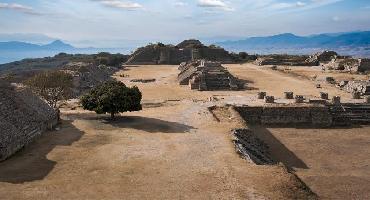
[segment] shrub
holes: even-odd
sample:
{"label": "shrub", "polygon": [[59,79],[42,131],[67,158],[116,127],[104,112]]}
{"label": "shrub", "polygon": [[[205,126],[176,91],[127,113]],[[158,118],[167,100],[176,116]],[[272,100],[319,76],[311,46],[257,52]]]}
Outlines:
{"label": "shrub", "polygon": [[124,83],[117,81],[109,81],[93,89],[87,94],[81,97],[81,103],[84,109],[94,111],[98,114],[110,113],[111,119],[115,119],[115,114],[122,112],[127,112],[138,111],[142,109],[141,103],[142,95],[138,88],[135,86],[131,88],[126,86]]}

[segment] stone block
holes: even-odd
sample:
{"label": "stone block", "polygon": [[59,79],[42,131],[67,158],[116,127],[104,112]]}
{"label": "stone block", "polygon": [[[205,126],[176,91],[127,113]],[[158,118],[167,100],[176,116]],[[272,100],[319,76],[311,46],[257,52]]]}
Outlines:
{"label": "stone block", "polygon": [[257,97],[259,99],[264,99],[266,97],[267,93],[265,92],[258,92]]}
{"label": "stone block", "polygon": [[275,100],[274,96],[265,96],[264,100],[266,104],[267,103],[275,103]]}
{"label": "stone block", "polygon": [[341,105],[341,97],[339,96],[334,96],[332,99],[332,104],[337,105]]}
{"label": "stone block", "polygon": [[320,98],[326,100],[330,99],[329,98],[329,97],[328,93],[322,92],[320,92]]}
{"label": "stone block", "polygon": [[294,93],[292,92],[286,92],[284,93],[285,99],[294,99]]}
{"label": "stone block", "polygon": [[353,92],[352,94],[352,98],[355,99],[361,99],[361,93],[359,92]]}
{"label": "stone block", "polygon": [[303,96],[301,95],[296,95],[295,99],[295,103],[304,103],[304,99],[305,100]]}
{"label": "stone block", "polygon": [[365,99],[365,103],[370,103],[370,96],[366,96]]}

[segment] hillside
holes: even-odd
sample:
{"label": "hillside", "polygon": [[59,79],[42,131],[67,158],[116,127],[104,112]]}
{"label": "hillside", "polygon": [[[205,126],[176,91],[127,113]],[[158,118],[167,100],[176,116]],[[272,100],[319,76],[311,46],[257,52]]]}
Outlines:
{"label": "hillside", "polygon": [[128,55],[106,53],[92,54],[87,55],[83,54],[71,54],[61,53],[51,57],[40,58],[32,59],[24,59],[22,60],[0,65],[0,78],[5,78],[13,82],[20,82],[26,78],[31,76],[42,71],[49,70],[62,69],[69,64],[78,62],[85,63],[89,63],[96,66],[100,64],[115,67],[119,67],[121,63],[126,62],[128,58]]}

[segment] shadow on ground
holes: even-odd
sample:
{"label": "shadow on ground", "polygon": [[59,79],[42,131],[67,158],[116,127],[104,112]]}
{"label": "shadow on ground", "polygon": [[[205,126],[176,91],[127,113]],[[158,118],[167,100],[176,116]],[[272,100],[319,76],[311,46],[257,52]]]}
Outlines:
{"label": "shadow on ground", "polygon": [[41,180],[49,174],[53,169],[57,162],[47,159],[48,153],[52,151],[56,146],[69,146],[82,137],[83,133],[79,130],[69,121],[63,121],[59,132],[48,132],[44,133],[41,137],[37,139],[22,150],[17,153],[10,158],[0,163],[0,182],[6,182],[10,183],[17,184],[39,180]]}
{"label": "shadow on ground", "polygon": [[171,122],[158,119],[138,116],[121,116],[112,121],[110,120],[104,120],[104,123],[109,124],[115,127],[122,128],[128,128],[140,130],[151,133],[184,133],[188,132],[192,129],[194,129],[194,127],[179,123],[175,122]]}
{"label": "shadow on ground", "polygon": [[258,138],[262,139],[269,147],[271,155],[274,161],[281,162],[290,169],[296,168],[307,169],[308,169],[308,166],[282,143],[265,127],[253,125],[248,125],[248,128],[254,132]]}

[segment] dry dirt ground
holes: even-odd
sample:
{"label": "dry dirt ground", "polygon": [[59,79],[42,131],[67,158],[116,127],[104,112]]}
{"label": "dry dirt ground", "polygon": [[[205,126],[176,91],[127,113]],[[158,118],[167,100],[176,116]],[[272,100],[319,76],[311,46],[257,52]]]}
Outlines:
{"label": "dry dirt ground", "polygon": [[[130,66],[116,74],[116,78],[130,85],[138,85],[143,94],[143,111],[123,114],[117,121],[109,121],[106,116],[100,116],[74,107],[72,102],[62,110],[64,120],[59,131],[49,132],[5,162],[0,163],[0,199],[315,199],[316,197],[294,174],[290,173],[282,166],[256,166],[245,161],[236,154],[231,139],[230,130],[239,125],[234,121],[216,122],[206,107],[216,104],[234,103],[238,104],[251,103],[262,104],[254,98],[259,89],[281,98],[284,91],[291,91],[313,97],[323,90],[327,91],[332,95],[339,95],[349,99],[350,95],[326,85],[321,89],[317,89],[311,81],[280,72],[248,65],[226,65],[231,72],[241,78],[249,81],[249,89],[242,91],[225,91],[205,92],[191,91],[185,86],[180,86],[175,82],[178,71],[176,66]],[[344,199],[369,196],[370,184],[369,166],[370,138],[370,128],[342,129],[331,130],[251,127],[267,141],[280,161],[296,172],[301,179],[317,194],[323,198]],[[132,78],[156,78],[156,83],[129,83]],[[217,102],[208,102],[210,96],[217,97]]]}

